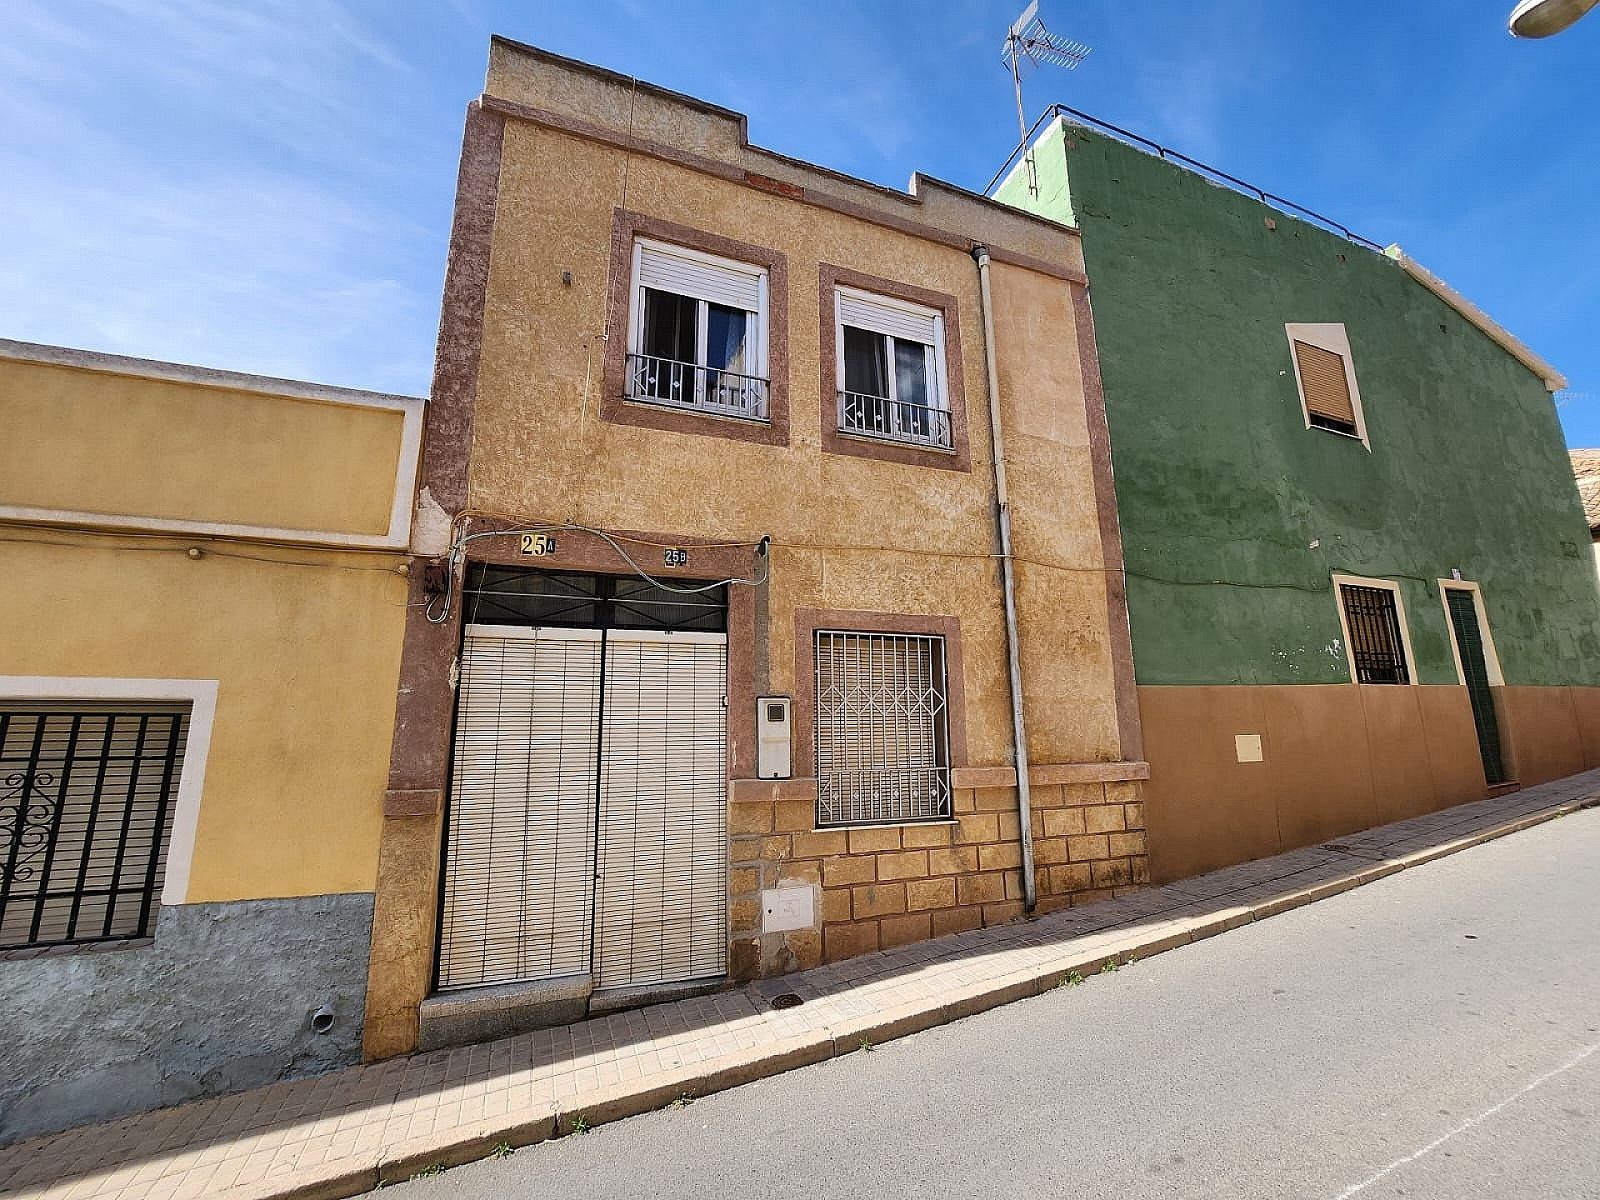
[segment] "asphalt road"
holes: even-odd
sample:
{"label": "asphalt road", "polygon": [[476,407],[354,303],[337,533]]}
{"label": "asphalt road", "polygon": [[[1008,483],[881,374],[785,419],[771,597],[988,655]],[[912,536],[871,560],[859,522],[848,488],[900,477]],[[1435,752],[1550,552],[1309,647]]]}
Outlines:
{"label": "asphalt road", "polygon": [[1600,810],[1588,810],[1073,987],[833,1061],[728,1092],[385,1190],[397,1199],[694,1197],[701,1198],[1094,1197],[1600,1197]]}

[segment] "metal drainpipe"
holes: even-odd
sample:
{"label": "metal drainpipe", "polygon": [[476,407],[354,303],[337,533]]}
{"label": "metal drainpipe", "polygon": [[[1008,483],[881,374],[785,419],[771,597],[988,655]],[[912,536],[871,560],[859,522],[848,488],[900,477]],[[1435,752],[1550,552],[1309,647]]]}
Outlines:
{"label": "metal drainpipe", "polygon": [[976,245],[971,253],[978,266],[996,495],[1005,615],[1005,624],[1018,791],[1023,884],[1026,910],[1033,911],[1037,900],[1035,879],[1028,750],[1024,716],[1009,504],[1000,409],[989,268],[991,259],[986,246]]}

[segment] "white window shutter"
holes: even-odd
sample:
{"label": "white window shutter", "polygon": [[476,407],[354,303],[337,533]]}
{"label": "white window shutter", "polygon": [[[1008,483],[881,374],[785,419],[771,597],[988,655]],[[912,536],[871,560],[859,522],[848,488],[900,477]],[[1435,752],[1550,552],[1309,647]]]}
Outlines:
{"label": "white window shutter", "polygon": [[721,265],[702,256],[676,253],[670,248],[652,244],[640,244],[639,283],[644,286],[753,313],[759,313],[763,272],[756,267],[742,268],[735,264]]}
{"label": "white window shutter", "polygon": [[917,310],[875,302],[870,298],[854,293],[842,291],[838,295],[840,321],[844,325],[930,346],[936,344],[936,325],[939,319],[938,314],[930,310]]}

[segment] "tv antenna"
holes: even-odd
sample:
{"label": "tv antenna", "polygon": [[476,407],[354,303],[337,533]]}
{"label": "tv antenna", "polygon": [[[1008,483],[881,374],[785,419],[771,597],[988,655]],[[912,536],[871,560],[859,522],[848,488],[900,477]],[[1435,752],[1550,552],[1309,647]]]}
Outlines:
{"label": "tv antenna", "polygon": [[[1022,96],[1022,76],[1035,67],[1046,63],[1074,71],[1092,51],[1088,45],[1051,34],[1037,14],[1039,0],[1033,0],[1008,30],[1002,49],[1002,58],[1012,74],[1015,91],[1020,140],[1026,142],[1028,131]],[[1037,172],[1031,149],[1024,148],[1024,160],[1030,195],[1038,196]]]}

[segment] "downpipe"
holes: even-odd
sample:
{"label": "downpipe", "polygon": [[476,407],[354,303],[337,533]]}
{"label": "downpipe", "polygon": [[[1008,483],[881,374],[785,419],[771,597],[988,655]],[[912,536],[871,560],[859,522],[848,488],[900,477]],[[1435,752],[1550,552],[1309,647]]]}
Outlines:
{"label": "downpipe", "polygon": [[1037,904],[1028,749],[1024,717],[1010,513],[999,397],[990,278],[990,256],[986,246],[976,245],[971,251],[978,268],[996,498],[1010,691],[1013,722],[1014,756],[1019,798],[1020,839],[1025,909],[1032,912]]}

